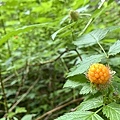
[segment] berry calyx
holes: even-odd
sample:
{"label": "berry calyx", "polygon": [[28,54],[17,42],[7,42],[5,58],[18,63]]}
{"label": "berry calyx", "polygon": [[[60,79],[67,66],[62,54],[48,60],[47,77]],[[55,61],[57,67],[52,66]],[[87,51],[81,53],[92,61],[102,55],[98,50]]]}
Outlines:
{"label": "berry calyx", "polygon": [[109,68],[106,66],[102,64],[98,63],[95,63],[91,65],[88,71],[87,76],[91,83],[100,84],[104,84],[108,83],[111,77],[111,73]]}
{"label": "berry calyx", "polygon": [[77,21],[79,17],[79,13],[77,11],[71,10],[70,12],[70,16],[71,20],[76,21]]}

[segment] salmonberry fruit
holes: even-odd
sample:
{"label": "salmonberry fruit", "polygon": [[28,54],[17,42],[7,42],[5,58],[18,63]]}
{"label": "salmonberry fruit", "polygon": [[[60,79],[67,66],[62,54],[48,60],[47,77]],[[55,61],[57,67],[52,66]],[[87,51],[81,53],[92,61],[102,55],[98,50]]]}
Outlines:
{"label": "salmonberry fruit", "polygon": [[96,64],[92,64],[89,69],[87,75],[87,76],[91,83],[100,84],[104,84],[108,83],[111,77],[110,70],[107,66],[103,65],[104,64],[94,63]]}

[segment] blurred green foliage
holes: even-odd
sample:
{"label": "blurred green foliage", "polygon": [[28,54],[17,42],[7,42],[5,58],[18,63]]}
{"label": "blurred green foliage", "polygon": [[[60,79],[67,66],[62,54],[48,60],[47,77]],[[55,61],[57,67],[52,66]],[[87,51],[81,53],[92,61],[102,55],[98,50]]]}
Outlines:
{"label": "blurred green foliage", "polygon": [[[0,78],[3,82],[6,95],[7,103],[8,110],[10,111],[8,115],[10,118],[23,120],[32,119],[32,116],[36,118],[42,115],[48,111],[75,99],[81,97],[79,94],[78,96],[79,90],[64,88],[63,90],[62,88],[66,80],[65,79],[66,74],[68,73],[70,68],[79,63],[81,59],[78,57],[82,56],[82,59],[92,54],[98,54],[102,53],[98,45],[94,44],[93,45],[80,48],[77,41],[81,35],[85,34],[93,30],[103,28],[107,28],[113,26],[120,26],[120,22],[119,18],[120,14],[120,8],[119,3],[112,0],[106,2],[102,5],[100,0],[34,0],[1,0],[0,3],[0,64]],[[101,42],[105,49],[108,50],[109,46],[120,38],[119,30],[117,28],[112,34],[108,33],[106,37]],[[75,107],[78,103],[77,102],[57,111],[55,113],[46,115],[43,119],[53,120],[55,118]],[[119,59],[120,57],[118,53],[117,57],[111,57],[110,62],[112,69],[113,67],[119,76]],[[4,104],[5,104],[2,88],[0,86],[0,118],[2,119],[5,114]],[[76,9],[78,17],[74,19],[74,14],[70,16],[72,10],[73,14]]]}

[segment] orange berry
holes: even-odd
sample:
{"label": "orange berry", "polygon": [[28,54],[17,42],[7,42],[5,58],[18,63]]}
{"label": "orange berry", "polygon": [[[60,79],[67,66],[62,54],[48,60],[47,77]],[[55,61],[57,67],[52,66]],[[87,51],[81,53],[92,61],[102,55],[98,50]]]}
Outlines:
{"label": "orange berry", "polygon": [[88,78],[90,81],[91,82],[97,84],[106,84],[109,80],[111,77],[110,71],[109,68],[102,64],[96,63],[94,64],[92,64],[89,69],[87,74]]}

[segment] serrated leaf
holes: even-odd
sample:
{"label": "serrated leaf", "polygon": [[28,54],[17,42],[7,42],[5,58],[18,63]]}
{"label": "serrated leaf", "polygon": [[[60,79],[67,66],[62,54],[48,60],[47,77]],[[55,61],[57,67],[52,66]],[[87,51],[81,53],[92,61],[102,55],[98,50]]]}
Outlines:
{"label": "serrated leaf", "polygon": [[87,82],[87,80],[84,75],[75,75],[77,76],[70,77],[66,82],[64,85],[64,89],[66,87],[73,88],[77,87]]}
{"label": "serrated leaf", "polygon": [[70,24],[65,26],[66,27],[61,28],[51,35],[52,39],[54,40],[56,38],[57,34],[61,32],[66,30],[75,24],[75,22],[74,22]]}
{"label": "serrated leaf", "polygon": [[98,62],[100,62],[103,57],[103,55],[95,55],[88,57],[84,59],[84,60],[79,63],[81,64],[79,64],[72,69],[71,68],[71,72],[68,73],[68,77],[80,74],[84,73],[86,70],[87,72],[87,70],[91,64]]}
{"label": "serrated leaf", "polygon": [[77,109],[83,111],[90,110],[96,108],[97,108],[103,105],[103,98],[104,97],[100,96],[96,98],[88,99],[88,100],[83,102],[79,105]]}
{"label": "serrated leaf", "polygon": [[88,83],[84,84],[84,85],[80,91],[80,94],[85,94],[92,93],[94,94],[98,91],[96,89],[92,88],[92,86]]}
{"label": "serrated leaf", "polygon": [[105,114],[107,118],[109,118],[111,120],[120,120],[120,104],[112,103],[110,104],[109,104],[103,107],[103,114]]}
{"label": "serrated leaf", "polygon": [[95,30],[87,34],[80,37],[75,41],[73,42],[74,44],[75,45],[79,47],[79,48],[86,47],[96,44],[98,40],[99,41],[102,40],[106,35],[107,34],[109,30],[105,29],[97,29],[99,30]]}
{"label": "serrated leaf", "polygon": [[119,40],[115,42],[110,48],[108,52],[108,55],[115,55],[120,52],[120,40]]}
{"label": "serrated leaf", "polygon": [[36,27],[44,26],[45,25],[49,23],[44,23],[42,24],[37,24],[26,26],[23,27],[15,30],[7,34],[1,38],[0,42],[0,46],[6,42],[9,38],[13,36],[23,32],[27,32],[27,31],[32,29]]}
{"label": "serrated leaf", "polygon": [[103,118],[102,118],[97,114],[95,112],[85,111],[77,111],[69,113],[68,113],[54,120],[103,120]]}
{"label": "serrated leaf", "polygon": [[105,29],[98,29],[91,32],[87,34],[80,36],[77,40],[73,42],[73,44],[79,47],[79,48],[91,46],[95,44],[97,44],[97,42],[103,39],[108,33],[113,31],[118,30],[120,29],[120,26],[111,26],[113,27],[109,27]]}

